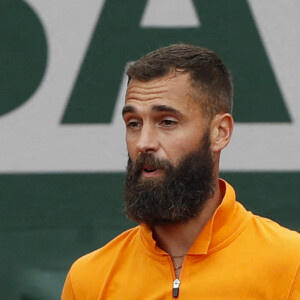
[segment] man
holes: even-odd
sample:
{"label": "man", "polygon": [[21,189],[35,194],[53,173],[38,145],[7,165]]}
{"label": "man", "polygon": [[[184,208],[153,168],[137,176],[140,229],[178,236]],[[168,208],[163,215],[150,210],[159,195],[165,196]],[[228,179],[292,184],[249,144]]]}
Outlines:
{"label": "man", "polygon": [[167,47],[150,53],[129,67],[127,74],[129,79],[123,115],[126,128],[126,139],[129,156],[124,194],[126,215],[131,219],[137,221],[140,225],[125,232],[100,249],[81,258],[73,264],[65,282],[62,299],[182,299],[300,299],[300,235],[266,219],[253,215],[235,200],[235,190],[227,183],[219,178],[219,166],[220,154],[229,142],[233,131],[232,104],[232,86],[230,74],[218,56],[212,51],[194,46],[180,44]]}

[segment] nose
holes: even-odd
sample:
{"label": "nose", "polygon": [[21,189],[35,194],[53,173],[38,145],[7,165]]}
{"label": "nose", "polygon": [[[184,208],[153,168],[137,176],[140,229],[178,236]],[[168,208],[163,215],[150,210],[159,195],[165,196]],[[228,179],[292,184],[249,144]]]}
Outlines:
{"label": "nose", "polygon": [[159,147],[159,143],[157,134],[156,130],[149,125],[144,125],[141,130],[140,133],[137,143],[138,152],[143,153],[153,153],[158,151]]}

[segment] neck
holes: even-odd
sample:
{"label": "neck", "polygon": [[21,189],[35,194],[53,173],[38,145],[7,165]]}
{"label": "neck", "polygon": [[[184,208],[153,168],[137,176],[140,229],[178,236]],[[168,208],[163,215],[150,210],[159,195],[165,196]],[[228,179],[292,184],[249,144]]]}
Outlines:
{"label": "neck", "polygon": [[223,196],[220,190],[219,184],[216,184],[216,189],[214,195],[207,202],[205,206],[198,216],[184,223],[175,224],[163,226],[156,226],[152,227],[154,239],[156,240],[158,246],[172,256],[184,256],[188,251],[201,231],[212,216],[221,202]]}

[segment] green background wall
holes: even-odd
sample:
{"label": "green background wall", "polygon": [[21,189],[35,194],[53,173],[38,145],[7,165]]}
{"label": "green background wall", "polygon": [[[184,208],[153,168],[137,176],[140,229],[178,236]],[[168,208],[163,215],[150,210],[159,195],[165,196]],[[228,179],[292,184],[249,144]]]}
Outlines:
{"label": "green background wall", "polygon": [[135,225],[123,217],[122,190],[126,157],[124,142],[124,130],[119,113],[122,104],[125,84],[124,69],[128,62],[155,48],[177,42],[186,42],[212,48],[222,57],[232,71],[235,85],[235,110],[236,129],[232,144],[224,153],[221,176],[236,188],[238,198],[250,211],[273,219],[286,227],[300,231],[300,213],[299,190],[300,181],[299,140],[300,107],[297,100],[300,95],[297,76],[300,64],[295,58],[300,50],[299,35],[290,28],[300,28],[296,12],[300,9],[299,1],[291,1],[287,4],[263,4],[259,1],[223,1],[143,0],[92,0],[88,2],[77,1],[0,0],[0,258],[0,298],[6,300],[24,299],[58,300],[68,268],[76,258],[101,246],[125,229]]}

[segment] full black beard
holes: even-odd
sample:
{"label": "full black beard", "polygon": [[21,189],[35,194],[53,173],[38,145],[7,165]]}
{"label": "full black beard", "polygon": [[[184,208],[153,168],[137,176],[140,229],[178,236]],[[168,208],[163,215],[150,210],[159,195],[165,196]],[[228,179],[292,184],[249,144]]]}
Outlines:
{"label": "full black beard", "polygon": [[[134,164],[130,158],[128,160],[124,192],[125,204],[125,212],[128,218],[139,223],[144,223],[149,226],[160,225],[166,225],[183,223],[195,217],[200,213],[208,199],[213,196],[215,189],[215,182],[213,173],[214,163],[213,157],[210,148],[210,140],[208,131],[204,136],[200,147],[195,151],[190,153],[181,159],[181,160],[176,168],[167,160],[163,160],[156,158],[151,154],[141,154]],[[156,168],[162,168],[165,174],[157,178],[142,178],[141,175],[144,165],[150,165]]]}

